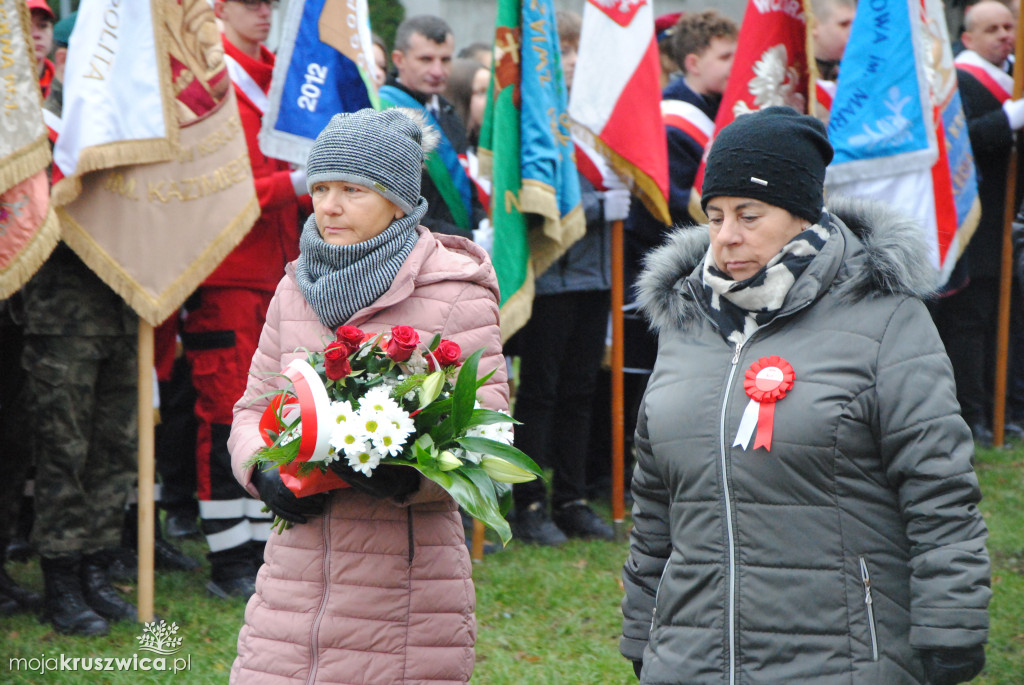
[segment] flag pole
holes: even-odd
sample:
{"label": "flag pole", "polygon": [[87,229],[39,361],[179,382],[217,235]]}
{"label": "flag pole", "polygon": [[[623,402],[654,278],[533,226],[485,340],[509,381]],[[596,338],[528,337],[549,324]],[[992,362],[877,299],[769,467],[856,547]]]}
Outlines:
{"label": "flag pole", "polygon": [[[1004,209],[1004,225],[1001,258],[1001,271],[996,348],[996,361],[993,409],[993,445],[1001,447],[1004,443],[1005,413],[1009,340],[1010,332],[1010,314],[1012,294],[1013,255],[1012,240],[1012,223],[1017,211],[1016,200],[1016,191],[1018,180],[1018,138],[1015,132],[1008,160]],[[1013,99],[1021,98],[1024,87],[1024,68],[1015,68],[1013,82]],[[1024,34],[1018,24],[1016,38],[1015,55],[1024,55]],[[1024,0],[1020,0],[1020,9],[1024,11]]]}
{"label": "flag pole", "polygon": [[140,317],[138,332],[138,486],[137,520],[138,530],[138,599],[137,603],[138,619],[143,622],[153,622],[154,582],[154,535],[155,517],[154,484],[155,479],[153,385],[154,351],[154,333],[152,325]]}
{"label": "flag pole", "polygon": [[482,561],[484,557],[484,546],[485,524],[478,520],[473,519],[473,525],[471,555],[472,561]]}
{"label": "flag pole", "polygon": [[611,500],[614,535],[616,540],[621,541],[625,540],[624,519],[624,381],[623,375],[624,357],[623,345],[624,339],[623,305],[624,301],[623,248],[623,220],[612,221],[611,264],[612,287],[610,308],[612,324],[611,369],[611,443],[612,447],[611,482]]}

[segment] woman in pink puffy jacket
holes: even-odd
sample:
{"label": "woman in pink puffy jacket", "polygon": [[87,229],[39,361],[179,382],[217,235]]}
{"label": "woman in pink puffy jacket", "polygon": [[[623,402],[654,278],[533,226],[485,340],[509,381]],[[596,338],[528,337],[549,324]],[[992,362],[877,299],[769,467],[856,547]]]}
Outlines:
{"label": "woman in pink puffy jacket", "polygon": [[370,480],[335,462],[337,474],[351,486],[297,499],[282,483],[277,470],[261,471],[245,465],[263,444],[258,425],[270,392],[282,386],[276,374],[289,362],[323,346],[341,325],[354,325],[368,332],[388,331],[393,325],[412,325],[425,341],[438,334],[457,343],[466,354],[484,348],[479,372],[496,371],[478,394],[486,408],[507,411],[508,389],[499,331],[497,281],[486,252],[462,237],[434,234],[419,224],[427,208],[419,190],[423,160],[437,142],[437,134],[412,110],[363,111],[336,115],[320,134],[308,157],[307,177],[314,208],[301,234],[299,259],[288,266],[269,309],[245,395],[236,403],[229,445],[235,478],[278,515],[296,523],[282,534],[271,534],[239,637],[231,681],[243,683],[466,683],[472,674],[476,630],[471,566],[457,505],[446,492],[411,468],[380,466]]}

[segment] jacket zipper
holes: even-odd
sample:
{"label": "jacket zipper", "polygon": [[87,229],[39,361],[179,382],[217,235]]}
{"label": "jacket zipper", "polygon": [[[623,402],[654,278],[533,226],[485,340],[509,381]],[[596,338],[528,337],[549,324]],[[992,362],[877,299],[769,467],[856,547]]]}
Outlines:
{"label": "jacket zipper", "polygon": [[330,588],[330,502],[322,517],[322,530],[324,542],[322,562],[324,589],[318,609],[311,630],[310,658],[311,662],[310,673],[306,681],[307,685],[314,685],[317,677],[318,667],[318,637],[320,625],[325,612]]}
{"label": "jacket zipper", "polygon": [[[726,413],[738,363],[743,347],[748,343],[763,329],[773,324],[781,318],[786,318],[795,314],[810,305],[814,300],[808,300],[788,312],[780,313],[773,320],[758,328],[744,341],[736,343],[731,363],[720,414],[720,461],[722,472],[723,495],[726,512],[726,519],[729,554],[729,596],[728,619],[729,667],[729,685],[735,685],[736,681],[736,554],[732,515],[731,493],[727,475],[727,443],[725,426]],[[691,282],[687,281],[686,286],[703,316],[715,329],[719,328],[712,317],[706,312]]]}
{"label": "jacket zipper", "polygon": [[736,599],[736,556],[731,499],[727,470],[726,412],[738,362],[744,342],[736,343],[735,351],[732,358],[720,415],[720,458],[723,494],[725,506],[728,543],[729,565],[728,585],[729,589],[728,628],[729,656],[729,684],[735,685]]}
{"label": "jacket zipper", "polygon": [[862,581],[865,589],[865,601],[869,631],[870,635],[873,661],[878,661],[878,647],[876,629],[873,610],[873,602],[871,590],[869,571],[864,556],[858,556],[859,561]]}
{"label": "jacket zipper", "polygon": [[650,628],[653,632],[655,625],[657,606],[658,599],[663,582],[669,566],[669,562],[667,559],[662,571],[656,589],[654,600],[654,606],[652,610],[651,624]]}

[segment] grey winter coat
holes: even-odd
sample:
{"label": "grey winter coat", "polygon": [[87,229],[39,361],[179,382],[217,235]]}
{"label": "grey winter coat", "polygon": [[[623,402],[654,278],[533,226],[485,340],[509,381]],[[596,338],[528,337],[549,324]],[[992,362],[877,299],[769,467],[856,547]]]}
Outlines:
{"label": "grey winter coat", "polygon": [[[738,348],[725,341],[709,319],[701,285],[701,265],[708,246],[706,226],[680,230],[649,257],[640,284],[640,301],[659,337],[658,357],[638,419],[632,538],[624,578],[622,654],[633,661],[643,659],[642,684],[768,683],[901,685],[926,681],[916,649],[974,646],[987,640],[990,573],[969,429],[959,415],[950,363],[921,298],[930,291],[928,261],[918,228],[882,206],[857,200],[831,204],[838,228],[791,289],[779,314]],[[775,405],[772,450],[731,447],[748,398],[743,385],[744,372],[758,359],[774,354],[789,361],[796,375],[791,391]]]}

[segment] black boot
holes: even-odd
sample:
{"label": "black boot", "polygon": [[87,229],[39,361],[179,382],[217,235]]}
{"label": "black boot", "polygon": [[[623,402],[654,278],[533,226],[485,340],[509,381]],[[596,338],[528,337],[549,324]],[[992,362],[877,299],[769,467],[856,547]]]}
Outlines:
{"label": "black boot", "polygon": [[[198,569],[201,565],[199,561],[187,555],[163,537],[159,524],[155,521],[154,530],[154,568],[162,570],[177,570],[192,571]],[[122,533],[121,546],[136,553],[138,548],[138,510],[136,504],[131,504],[126,509]]]}
{"label": "black boot", "polygon": [[107,569],[110,557],[110,552],[97,552],[83,557],[80,572],[83,594],[88,605],[99,614],[110,621],[125,620],[138,621],[137,610],[135,606],[120,596],[110,583]]}
{"label": "black boot", "polygon": [[105,635],[109,632],[109,624],[87,604],[82,592],[82,585],[79,575],[80,557],[75,555],[65,557],[41,558],[41,567],[43,574],[45,588],[44,611],[43,619],[50,622],[59,633],[90,636]]}
{"label": "black boot", "polygon": [[42,607],[42,597],[36,593],[21,587],[8,575],[5,569],[7,540],[0,540],[0,616],[4,616],[22,612],[38,610]]}

